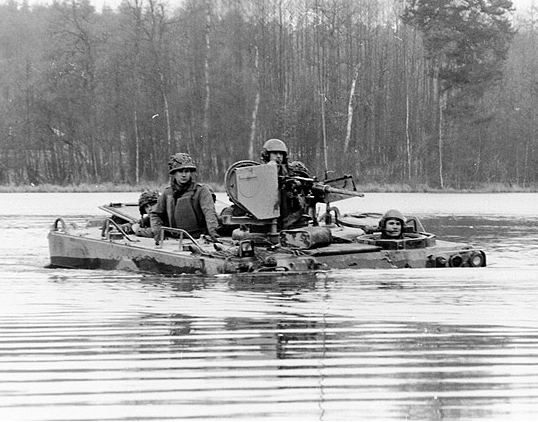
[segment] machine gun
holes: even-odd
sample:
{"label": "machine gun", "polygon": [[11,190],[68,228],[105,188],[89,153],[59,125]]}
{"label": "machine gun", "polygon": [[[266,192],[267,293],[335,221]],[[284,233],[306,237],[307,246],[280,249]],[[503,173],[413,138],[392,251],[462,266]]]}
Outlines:
{"label": "machine gun", "polygon": [[[314,194],[317,202],[332,202],[336,200],[343,199],[346,197],[364,197],[364,194],[353,190],[333,187],[329,184],[319,182],[316,178],[310,178],[299,176],[283,176],[283,185],[286,190],[286,186],[292,186],[299,182]],[[336,199],[329,194],[335,195],[339,195]]]}
{"label": "machine gun", "polygon": [[[317,216],[316,205],[324,202],[329,210],[330,202],[350,197],[360,197],[365,196],[356,191],[352,182],[352,189],[347,189],[352,179],[348,176],[323,183],[314,178],[292,173],[284,176],[278,174],[278,167],[273,164],[262,164],[251,161],[241,161],[232,165],[228,170],[225,177],[225,187],[229,198],[240,212],[233,215],[223,216],[223,224],[228,225],[240,224],[253,225],[271,225],[270,233],[277,236],[277,227],[287,227],[289,222],[296,217],[308,216],[317,225]],[[336,183],[346,188],[332,186]],[[285,221],[288,215],[290,221]]]}
{"label": "machine gun", "polygon": [[[302,205],[306,214],[310,216],[316,225],[317,223],[317,203],[326,203],[326,225],[331,223],[330,203],[339,200],[351,197],[364,197],[364,194],[357,192],[351,176],[344,176],[338,179],[328,180],[324,183],[320,182],[315,178],[301,176],[291,175],[289,176],[280,176],[280,184],[282,189],[292,201],[300,202],[302,196],[304,199],[304,204],[295,204],[295,208]],[[339,183],[345,186],[351,184],[352,189],[334,187],[329,183]]]}

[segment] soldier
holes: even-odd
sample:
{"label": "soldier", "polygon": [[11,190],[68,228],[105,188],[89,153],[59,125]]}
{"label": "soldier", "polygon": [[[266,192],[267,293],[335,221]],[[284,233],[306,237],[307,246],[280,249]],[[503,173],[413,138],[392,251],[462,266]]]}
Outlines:
{"label": "soldier", "polygon": [[270,139],[264,143],[261,154],[261,161],[266,164],[271,163],[276,163],[279,167],[279,176],[283,176],[287,175],[289,171],[288,164],[288,149],[285,143],[279,139],[274,138]]}
{"label": "soldier", "polygon": [[404,227],[406,219],[402,213],[399,210],[393,209],[386,212],[381,219],[379,223],[379,227],[381,230],[381,239],[402,239],[404,236]]}
{"label": "soldier", "polygon": [[159,192],[155,190],[145,190],[140,196],[138,201],[141,218],[138,222],[133,224],[131,227],[132,232],[137,236],[144,237],[153,237],[153,231],[151,227],[150,220],[150,215],[151,211],[156,207],[157,201],[159,197]]}
{"label": "soldier", "polygon": [[309,214],[309,204],[307,197],[314,197],[307,184],[299,179],[293,178],[296,177],[307,179],[311,179],[308,173],[306,166],[300,161],[293,161],[288,165],[289,177],[283,185],[282,203],[284,204],[283,213],[281,212],[283,228],[298,227],[307,226],[312,217]]}
{"label": "soldier", "polygon": [[160,238],[163,225],[184,230],[196,239],[203,234],[209,235],[215,242],[218,238],[217,230],[218,224],[213,195],[208,186],[193,181],[193,176],[197,170],[195,163],[191,156],[185,153],[177,153],[171,157],[168,163],[171,180],[170,186],[164,190],[150,216],[151,223],[157,243]]}
{"label": "soldier", "polygon": [[[285,143],[279,139],[273,138],[266,141],[262,147],[261,156],[261,161],[265,164],[274,164],[278,166],[278,186],[280,197],[280,217],[278,223],[278,229],[284,229],[308,225],[310,218],[307,214],[306,197],[305,187],[300,180],[293,180],[293,176],[308,177],[307,170],[303,163],[296,161],[288,165],[288,149]],[[232,216],[242,216],[247,213],[235,204],[225,208],[221,213],[221,217]],[[230,234],[232,230],[238,227],[237,225],[228,225],[220,227],[219,232],[224,235]]]}
{"label": "soldier", "polygon": [[[157,202],[159,196],[159,192],[154,190],[146,190],[140,195],[138,203],[141,217],[136,223],[126,221],[126,219],[113,214],[110,219],[116,223],[126,234],[133,234],[140,237],[153,237],[153,232],[151,227],[149,214]],[[105,231],[108,226],[109,230],[113,229],[105,222],[102,228],[102,236],[105,236]]]}
{"label": "soldier", "polygon": [[295,161],[288,165],[288,149],[285,143],[279,139],[272,138],[265,142],[261,154],[261,160],[265,163],[276,163],[279,167],[279,188],[281,193],[280,210],[281,208],[279,226],[282,229],[308,225],[308,221],[305,186],[299,180],[290,178],[294,176],[308,177],[308,171],[303,163],[299,161]]}

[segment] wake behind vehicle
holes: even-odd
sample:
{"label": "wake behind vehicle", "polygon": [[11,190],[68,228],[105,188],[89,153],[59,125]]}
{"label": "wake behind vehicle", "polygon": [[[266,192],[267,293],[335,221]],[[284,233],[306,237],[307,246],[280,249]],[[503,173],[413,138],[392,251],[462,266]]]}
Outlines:
{"label": "wake behind vehicle", "polygon": [[[283,184],[276,165],[242,161],[231,166],[226,173],[225,186],[229,198],[239,212],[222,215],[222,224],[228,234],[216,241],[206,237],[195,239],[183,230],[166,228],[159,240],[129,235],[122,228],[122,222],[135,222],[140,218],[138,204],[113,203],[100,207],[108,216],[90,222],[83,228],[72,228],[61,218],[56,219],[48,236],[52,267],[125,270],[169,275],[192,274],[208,275],[250,273],[279,273],[316,272],[334,269],[366,269],[464,267],[484,267],[487,263],[485,253],[466,244],[438,240],[435,235],[426,232],[417,217],[408,217],[402,239],[382,239],[378,226],[381,213],[355,213],[343,215],[330,203],[344,197],[361,196],[346,177],[322,183],[305,175],[288,175]],[[282,194],[283,185],[291,186],[288,197],[299,191],[305,206],[297,216],[298,224],[282,225],[281,205],[285,200]],[[319,217],[316,207],[318,203],[326,203],[325,213]]]}

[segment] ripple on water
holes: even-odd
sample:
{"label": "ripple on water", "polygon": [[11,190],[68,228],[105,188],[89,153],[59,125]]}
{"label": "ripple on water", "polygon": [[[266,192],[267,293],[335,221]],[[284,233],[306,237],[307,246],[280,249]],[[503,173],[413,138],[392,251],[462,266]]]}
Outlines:
{"label": "ripple on water", "polygon": [[0,373],[2,378],[0,416],[17,419],[69,419],[204,418],[383,419],[392,418],[441,419],[485,418],[537,414],[538,350],[535,303],[534,271],[453,269],[447,271],[433,270],[338,272],[294,279],[266,277],[259,282],[251,278],[177,278],[151,277],[112,272],[48,270],[29,280],[26,274],[10,273],[3,282],[7,290],[0,317]]}
{"label": "ripple on water", "polygon": [[[517,211],[513,201],[503,201],[514,208],[506,215],[461,215],[452,195],[440,218],[424,210],[424,225],[443,239],[470,241],[488,252],[487,269],[457,269],[340,271],[305,277],[158,277],[117,272],[47,269],[48,249],[46,234],[56,211],[40,211],[36,202],[27,216],[3,216],[5,234],[0,263],[2,292],[0,304],[0,420],[47,420],[232,419],[354,420],[371,419],[465,420],[474,419],[534,419],[538,412],[538,342],[536,218]],[[79,220],[81,204],[70,200],[67,213]],[[399,197],[404,212],[421,203]],[[479,208],[486,197],[482,196],[461,207]],[[392,196],[384,196],[380,203],[387,207]],[[99,195],[98,204],[107,202]]]}

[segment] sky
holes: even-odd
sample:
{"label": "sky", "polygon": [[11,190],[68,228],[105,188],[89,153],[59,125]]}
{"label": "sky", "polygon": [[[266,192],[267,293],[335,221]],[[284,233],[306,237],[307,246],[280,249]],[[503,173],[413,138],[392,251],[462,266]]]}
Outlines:
{"label": "sky", "polygon": [[538,1],[536,0],[512,0],[513,3],[516,10],[521,9],[525,9],[527,8],[533,3],[537,5],[538,5]]}
{"label": "sky", "polygon": [[[121,3],[121,0],[89,0],[95,6],[97,10],[101,10],[102,6],[106,4],[111,7],[114,8]],[[529,7],[533,2],[538,6],[538,0],[512,0],[513,3],[516,10],[525,9]],[[168,1],[171,5],[177,1],[178,3],[182,0],[170,0]],[[33,0],[36,1],[42,1],[46,2],[49,0]],[[378,0],[381,1],[392,1],[390,0]]]}
{"label": "sky", "polygon": [[[94,5],[97,11],[100,11],[104,5],[115,8],[120,4],[122,0],[90,0],[90,3]],[[525,9],[529,7],[533,3],[538,7],[538,0],[512,0],[517,12]],[[52,0],[29,0],[29,5],[36,4],[47,4],[52,2]],[[168,4],[172,5],[175,3],[180,3],[182,0],[167,0]],[[0,3],[4,3],[8,0],[0,0]],[[380,1],[393,1],[391,0],[377,0]]]}

